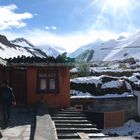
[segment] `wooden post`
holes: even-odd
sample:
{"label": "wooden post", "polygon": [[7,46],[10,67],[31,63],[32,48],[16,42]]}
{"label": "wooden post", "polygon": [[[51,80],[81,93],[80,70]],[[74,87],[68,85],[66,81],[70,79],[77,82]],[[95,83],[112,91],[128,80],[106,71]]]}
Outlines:
{"label": "wooden post", "polygon": [[134,90],[134,95],[137,96],[138,100],[137,104],[138,106],[138,115],[140,118],[140,91]]}

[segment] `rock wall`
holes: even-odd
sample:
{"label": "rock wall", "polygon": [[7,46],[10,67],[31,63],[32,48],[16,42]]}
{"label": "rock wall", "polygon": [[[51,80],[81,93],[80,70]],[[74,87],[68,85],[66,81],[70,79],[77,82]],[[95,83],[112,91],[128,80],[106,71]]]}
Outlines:
{"label": "rock wall", "polygon": [[90,106],[90,110],[91,109],[95,112],[107,112],[116,111],[125,110],[125,121],[127,121],[127,120],[132,118],[138,115],[137,102],[137,98],[135,97],[122,97],[120,98],[107,98],[97,99],[93,99],[93,104],[94,105]]}

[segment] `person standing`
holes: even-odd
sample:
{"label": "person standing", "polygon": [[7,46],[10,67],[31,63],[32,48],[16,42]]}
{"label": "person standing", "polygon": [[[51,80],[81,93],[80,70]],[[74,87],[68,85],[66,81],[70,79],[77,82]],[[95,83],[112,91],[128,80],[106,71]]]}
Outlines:
{"label": "person standing", "polygon": [[16,104],[15,97],[13,93],[13,91],[11,87],[9,87],[8,82],[9,81],[3,81],[2,87],[0,89],[0,102],[2,107],[3,117],[3,123],[6,124],[7,124],[8,120],[9,122],[10,116],[10,110],[11,106]]}

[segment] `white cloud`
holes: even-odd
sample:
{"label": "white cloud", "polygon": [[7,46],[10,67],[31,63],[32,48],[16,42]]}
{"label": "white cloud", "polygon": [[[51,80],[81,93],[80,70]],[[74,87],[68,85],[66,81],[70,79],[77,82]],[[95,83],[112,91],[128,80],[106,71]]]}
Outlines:
{"label": "white cloud", "polygon": [[51,28],[47,26],[46,25],[45,29],[48,30]]}
{"label": "white cloud", "polygon": [[50,27],[54,30],[58,29],[56,28],[58,27],[52,26]]}
{"label": "white cloud", "polygon": [[1,12],[0,19],[0,30],[2,30],[12,28],[20,28],[26,26],[26,23],[22,21],[25,19],[28,19],[33,17],[33,15],[27,12],[23,13],[16,13],[15,11],[17,8],[17,6],[13,4],[12,5],[6,6],[0,6],[0,14]]}
{"label": "white cloud", "polygon": [[48,27],[50,26],[45,26],[45,29],[48,30],[53,29],[51,30],[56,30],[57,28],[58,27],[52,26]]}

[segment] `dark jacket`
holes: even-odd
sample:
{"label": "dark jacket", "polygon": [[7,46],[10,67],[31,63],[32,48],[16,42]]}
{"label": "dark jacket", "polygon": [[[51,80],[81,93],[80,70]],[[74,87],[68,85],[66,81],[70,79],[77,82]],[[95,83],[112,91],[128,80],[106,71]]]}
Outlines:
{"label": "dark jacket", "polygon": [[8,86],[4,86],[0,88],[0,103],[3,104],[13,104],[11,103],[15,101],[15,99],[12,89]]}

